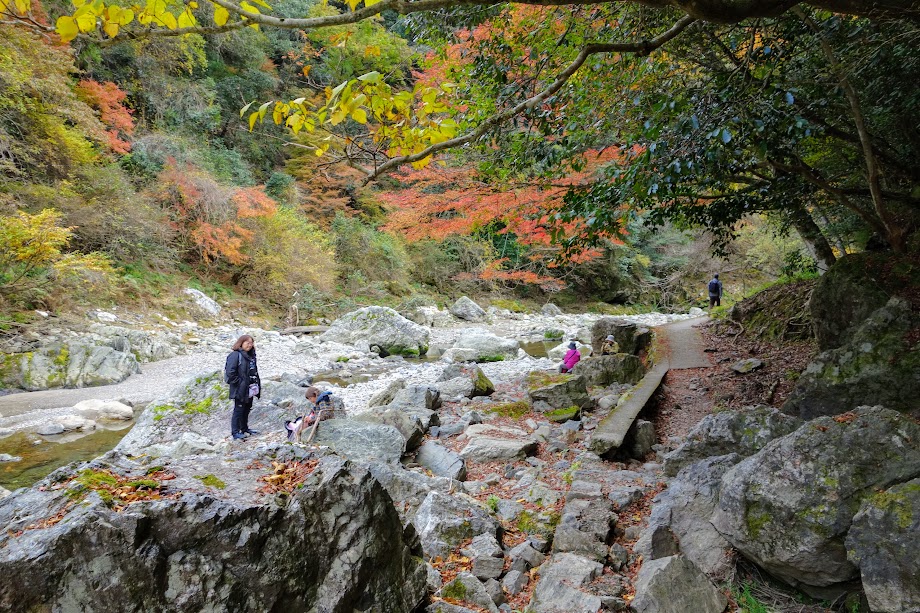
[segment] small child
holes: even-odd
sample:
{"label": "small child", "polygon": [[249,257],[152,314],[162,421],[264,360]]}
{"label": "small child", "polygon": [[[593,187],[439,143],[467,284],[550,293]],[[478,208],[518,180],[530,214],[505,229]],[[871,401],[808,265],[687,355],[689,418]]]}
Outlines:
{"label": "small child", "polygon": [[288,440],[299,440],[303,431],[314,424],[317,420],[321,421],[345,417],[341,400],[335,397],[328,391],[321,392],[318,388],[312,386],[306,389],[305,397],[308,403],[307,413],[293,420],[285,422],[285,427],[288,432]]}
{"label": "small child", "polygon": [[563,362],[560,368],[560,373],[568,373],[580,360],[580,353],[577,348],[577,344],[574,342],[569,343],[569,349],[563,358]]}

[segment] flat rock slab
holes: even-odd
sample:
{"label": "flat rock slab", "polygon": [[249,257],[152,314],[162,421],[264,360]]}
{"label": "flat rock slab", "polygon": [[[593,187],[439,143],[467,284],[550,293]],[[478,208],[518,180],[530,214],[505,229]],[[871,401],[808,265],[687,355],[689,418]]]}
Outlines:
{"label": "flat rock slab", "polygon": [[463,481],[466,477],[466,468],[464,459],[458,454],[433,441],[428,441],[419,448],[416,460],[419,464],[432,471],[435,475]]}
{"label": "flat rock slab", "polygon": [[386,462],[395,463],[399,461],[405,450],[406,440],[394,426],[349,420],[327,420],[320,423],[312,443],[319,445],[328,445],[337,455],[359,463]]}
{"label": "flat rock slab", "polygon": [[641,381],[631,390],[622,396],[613,411],[599,422],[590,442],[591,450],[600,455],[604,454],[617,449],[622,445],[627,433],[638,415],[658,388],[668,369],[668,363],[663,363],[657,365],[645,375]]}

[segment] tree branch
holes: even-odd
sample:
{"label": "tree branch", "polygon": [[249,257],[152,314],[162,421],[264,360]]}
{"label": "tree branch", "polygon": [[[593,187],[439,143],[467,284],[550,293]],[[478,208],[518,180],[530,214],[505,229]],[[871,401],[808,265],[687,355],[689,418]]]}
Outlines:
{"label": "tree branch", "polygon": [[428,147],[422,151],[414,154],[392,158],[375,169],[362,183],[364,185],[384,173],[400,165],[417,162],[437,152],[467,144],[479,138],[495,127],[514,116],[536,107],[558,91],[577,71],[591,55],[610,52],[631,53],[647,55],[676,37],[696,20],[688,16],[684,16],[673,25],[669,30],[650,40],[627,43],[597,43],[584,46],[574,61],[557,76],[556,80],[541,92],[521,102],[515,106],[495,114],[485,120],[476,128],[468,133]]}

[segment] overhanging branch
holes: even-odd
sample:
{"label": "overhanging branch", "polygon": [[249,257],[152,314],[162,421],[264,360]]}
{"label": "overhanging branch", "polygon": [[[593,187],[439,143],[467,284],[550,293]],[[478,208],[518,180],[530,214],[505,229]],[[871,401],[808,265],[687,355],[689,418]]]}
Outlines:
{"label": "overhanging branch", "polygon": [[597,43],[584,46],[574,61],[558,75],[554,82],[537,94],[504,111],[494,114],[482,122],[477,128],[465,134],[428,147],[422,151],[414,154],[392,158],[375,169],[361,184],[366,184],[382,174],[400,165],[413,163],[422,160],[435,153],[448,149],[458,147],[478,139],[492,129],[516,115],[540,105],[559,90],[577,71],[591,55],[614,52],[647,55],[676,37],[696,20],[685,15],[668,30],[652,39],[627,43]]}

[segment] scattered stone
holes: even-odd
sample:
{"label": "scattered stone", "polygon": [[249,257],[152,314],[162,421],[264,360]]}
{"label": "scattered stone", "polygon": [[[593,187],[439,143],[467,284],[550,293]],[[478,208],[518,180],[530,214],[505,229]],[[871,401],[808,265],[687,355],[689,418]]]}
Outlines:
{"label": "scattered stone", "polygon": [[552,303],[545,303],[541,308],[541,313],[544,315],[553,317],[562,315],[563,313],[559,307]]}
{"label": "scattered stone", "polygon": [[746,374],[763,367],[764,365],[762,360],[755,358],[747,358],[739,361],[732,365],[730,369],[739,374]]}
{"label": "scattered stone", "polygon": [[636,580],[636,596],[631,605],[632,609],[638,613],[684,613],[690,611],[697,613],[722,613],[727,605],[727,597],[690,561],[679,555],[644,561]]}
{"label": "scattered stone", "polygon": [[429,347],[429,333],[427,329],[403,317],[396,311],[387,307],[371,306],[348,313],[336,320],[329,329],[318,337],[320,340],[351,344],[365,351],[374,351],[384,357],[391,355],[413,356],[417,357],[426,353]]}
{"label": "scattered stone", "polygon": [[419,449],[416,459],[418,463],[432,471],[436,475],[462,481],[466,480],[466,467],[464,458],[458,454],[433,441],[426,441]]}
{"label": "scattered stone", "polygon": [[462,572],[451,582],[446,584],[441,588],[440,593],[441,597],[459,600],[485,609],[490,613],[498,613],[498,609],[491,596],[486,590],[485,586],[473,575],[467,572]]}
{"label": "scattered stone", "polygon": [[599,597],[589,593],[584,589],[602,573],[603,566],[599,563],[571,553],[561,553],[553,556],[550,561],[541,568],[540,577],[535,588],[530,604],[530,609],[535,613],[550,613],[584,611],[597,611],[602,605]]}
{"label": "scattered stone", "polygon": [[22,458],[19,456],[13,456],[9,454],[4,453],[0,453],[0,463],[15,462],[21,461]]}
{"label": "scattered stone", "polygon": [[120,421],[133,419],[134,415],[134,411],[130,406],[114,400],[104,400],[90,399],[78,403],[72,408],[83,417],[88,419],[106,421]]}
{"label": "scattered stone", "polygon": [[61,434],[66,430],[60,423],[51,422],[49,423],[43,424],[37,427],[35,431],[38,434],[42,436],[51,436]]}
{"label": "scattered stone", "polygon": [[501,584],[494,578],[490,578],[484,581],[484,587],[494,603],[497,605],[501,605],[505,603],[506,599],[503,592]]}
{"label": "scattered stone", "polygon": [[486,312],[475,302],[466,296],[461,296],[449,309],[450,313],[456,317],[466,321],[477,322],[486,320]]}
{"label": "scattered stone", "polygon": [[513,596],[519,594],[526,587],[529,582],[529,574],[515,570],[509,570],[502,581],[502,585],[509,594]]}
{"label": "scattered stone", "polygon": [[481,556],[473,559],[472,574],[482,580],[499,578],[501,576],[504,565],[504,559],[486,556]]}
{"label": "scattered stone", "polygon": [[412,522],[420,538],[425,556],[430,559],[439,556],[445,556],[454,548],[466,540],[482,534],[497,535],[498,523],[482,508],[455,497],[432,491],[426,497],[412,518]]}

